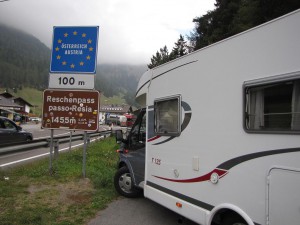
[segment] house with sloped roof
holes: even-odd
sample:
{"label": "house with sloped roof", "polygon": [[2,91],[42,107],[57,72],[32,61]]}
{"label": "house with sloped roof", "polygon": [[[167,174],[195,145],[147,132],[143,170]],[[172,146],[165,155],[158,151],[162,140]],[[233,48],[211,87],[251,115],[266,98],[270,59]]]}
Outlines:
{"label": "house with sloped roof", "polygon": [[8,92],[2,92],[4,93],[0,93],[0,116],[3,116],[13,120],[18,116],[23,121],[28,121],[28,115],[30,111],[30,107],[34,106],[22,98],[20,97],[15,97],[11,94]]}

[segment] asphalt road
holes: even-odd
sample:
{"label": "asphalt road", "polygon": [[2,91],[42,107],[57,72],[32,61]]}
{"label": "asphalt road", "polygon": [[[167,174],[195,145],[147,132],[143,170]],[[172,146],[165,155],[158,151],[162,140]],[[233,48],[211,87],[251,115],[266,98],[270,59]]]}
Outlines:
{"label": "asphalt road", "polygon": [[[49,157],[49,153],[50,147],[41,147],[26,151],[13,152],[8,154],[0,155],[0,168],[6,168],[25,163],[30,163],[30,162],[42,157]],[[29,123],[21,124],[21,127],[25,130],[32,132],[34,140],[48,138],[50,137],[51,131],[50,129],[41,129],[41,124]],[[58,135],[69,135],[71,131],[65,130],[54,130],[54,137]],[[59,143],[59,151],[64,151],[69,150],[69,143]],[[83,144],[83,140],[72,141],[72,148],[84,145]],[[72,131],[73,134],[83,133],[83,131]],[[102,125],[100,130],[105,130],[109,128]]]}
{"label": "asphalt road", "polygon": [[113,202],[105,209],[99,212],[96,218],[92,219],[87,225],[174,225],[178,224],[187,225],[196,225],[196,223],[184,218],[170,210],[148,199],[144,198],[132,198],[134,199],[120,197],[119,199]]}

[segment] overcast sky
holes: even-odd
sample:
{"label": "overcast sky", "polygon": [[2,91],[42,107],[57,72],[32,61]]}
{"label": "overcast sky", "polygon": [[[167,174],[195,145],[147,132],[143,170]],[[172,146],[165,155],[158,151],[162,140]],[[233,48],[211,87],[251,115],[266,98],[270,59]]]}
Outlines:
{"label": "overcast sky", "polygon": [[194,27],[193,18],[201,16],[209,11],[214,9],[214,4],[215,0],[109,0],[12,0],[6,1],[0,0],[0,22],[23,30],[31,34],[39,39],[50,48],[52,48],[52,42],[53,26],[99,26],[98,57],[98,63],[129,64],[149,64],[152,56],[162,47],[166,44],[170,52],[178,38],[180,34],[190,34]]}

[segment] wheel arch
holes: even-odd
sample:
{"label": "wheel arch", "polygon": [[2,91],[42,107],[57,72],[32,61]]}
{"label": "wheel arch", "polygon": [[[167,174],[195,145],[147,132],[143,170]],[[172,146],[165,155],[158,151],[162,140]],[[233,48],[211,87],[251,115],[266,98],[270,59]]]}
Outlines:
{"label": "wheel arch", "polygon": [[125,166],[126,167],[128,168],[127,164],[123,161],[120,161],[118,164],[117,168],[119,169]]}
{"label": "wheel arch", "polygon": [[232,204],[224,203],[225,204],[221,204],[213,208],[209,215],[208,222],[209,225],[213,224],[213,221],[221,220],[219,219],[229,215],[237,215],[244,219],[247,224],[248,225],[255,225],[252,220],[248,215],[248,214],[238,207]]}
{"label": "wheel arch", "polygon": [[133,172],[132,166],[131,165],[129,161],[125,158],[125,160],[123,159],[120,160],[118,164],[118,169],[122,168],[123,167],[127,167],[130,173],[134,186],[137,186],[135,176]]}

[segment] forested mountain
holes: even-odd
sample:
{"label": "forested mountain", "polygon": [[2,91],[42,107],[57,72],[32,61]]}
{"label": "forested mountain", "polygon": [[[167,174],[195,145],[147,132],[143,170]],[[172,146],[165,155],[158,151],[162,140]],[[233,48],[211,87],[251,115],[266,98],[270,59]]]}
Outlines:
{"label": "forested mountain", "polygon": [[[36,38],[21,31],[10,28],[0,24],[0,88],[8,88],[16,91],[26,87],[35,88],[42,91],[48,87],[48,81],[51,52],[49,48],[42,43]],[[138,81],[143,72],[147,69],[146,65],[142,66],[126,65],[114,65],[102,64],[97,66],[97,72],[96,76],[95,89],[102,92],[105,97],[120,96],[125,99],[128,104],[134,104],[134,97]]]}
{"label": "forested mountain", "polygon": [[123,97],[129,105],[134,105],[134,101],[136,92],[137,85],[140,77],[147,69],[146,65],[135,66],[131,65],[116,65],[102,64],[97,66],[97,73],[95,85],[95,89],[100,90],[106,97],[119,96]]}
{"label": "forested mountain", "polygon": [[48,48],[36,38],[21,31],[10,28],[0,24],[0,87],[11,88],[15,88],[19,89],[25,86],[33,87],[38,89],[42,89],[46,87],[48,81],[50,56],[50,49]]}

